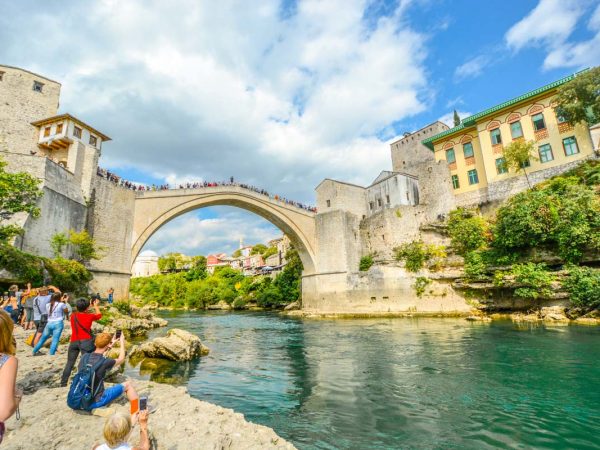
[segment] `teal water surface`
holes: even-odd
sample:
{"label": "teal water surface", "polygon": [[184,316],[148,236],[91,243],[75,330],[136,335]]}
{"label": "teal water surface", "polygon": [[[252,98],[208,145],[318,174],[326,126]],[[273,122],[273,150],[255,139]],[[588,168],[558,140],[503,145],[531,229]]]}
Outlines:
{"label": "teal water surface", "polygon": [[473,449],[510,448],[585,449],[600,448],[600,327],[517,325],[510,322],[470,323],[460,319],[424,319],[299,320],[268,313],[169,312],[160,314],[169,320],[169,326],[186,329],[198,335],[211,350],[210,355],[192,363],[172,365],[150,377],[186,385],[193,396],[243,413],[248,420],[268,426],[301,449]]}

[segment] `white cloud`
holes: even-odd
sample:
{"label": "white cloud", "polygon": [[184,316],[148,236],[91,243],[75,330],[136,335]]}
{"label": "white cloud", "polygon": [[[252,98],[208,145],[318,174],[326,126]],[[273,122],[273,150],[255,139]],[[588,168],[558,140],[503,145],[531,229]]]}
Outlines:
{"label": "white cloud", "polygon": [[[597,2],[585,0],[540,0],[537,6],[524,18],[509,29],[505,36],[506,43],[514,50],[518,51],[528,46],[540,46],[545,50],[547,55],[544,61],[543,69],[553,69],[563,67],[581,67],[597,65],[600,60],[600,5],[597,5],[594,11],[589,8]],[[590,13],[591,17],[588,23],[588,28],[596,34],[591,39],[577,42],[569,41],[572,34],[579,20]]]}
{"label": "white cloud", "polygon": [[[224,252],[230,254],[238,248],[240,237],[248,245],[259,243],[266,243],[282,234],[278,229],[260,217],[229,207],[214,207],[203,210],[199,213],[189,213],[173,220],[157,231],[144,246],[144,250],[152,250],[160,255],[170,252],[178,252],[191,255],[218,253]],[[215,217],[202,217],[210,210],[210,215]]]}
{"label": "white cloud", "polygon": [[480,55],[469,60],[460,66],[456,68],[454,76],[456,80],[461,80],[472,77],[475,77],[481,74],[484,68],[488,65],[489,61],[489,57],[484,55]]}

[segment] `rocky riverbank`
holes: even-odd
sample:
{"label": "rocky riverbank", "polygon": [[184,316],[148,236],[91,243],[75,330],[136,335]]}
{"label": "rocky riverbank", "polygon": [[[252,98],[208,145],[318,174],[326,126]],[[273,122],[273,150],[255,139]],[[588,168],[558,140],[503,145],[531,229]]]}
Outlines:
{"label": "rocky riverbank", "polygon": [[[19,329],[14,330],[18,350],[19,368],[17,382],[25,393],[20,407],[21,419],[17,421],[14,416],[6,422],[7,432],[2,449],[29,449],[33,447],[47,449],[87,449],[102,441],[102,430],[105,419],[69,409],[66,405],[67,388],[58,387],[61,373],[66,361],[67,345],[60,345],[56,356],[47,356],[47,350],[42,350],[43,356],[31,357],[31,348],[23,343],[29,333]],[[150,403],[158,409],[150,416],[149,427],[154,449],[294,449],[293,445],[280,438],[272,429],[245,421],[242,414],[192,398],[184,388],[144,381],[136,381],[135,386],[142,395],[148,395]],[[122,398],[115,408],[124,412],[129,408],[126,398]],[[132,433],[131,444],[137,443],[139,434],[137,429]],[[113,380],[117,382],[124,381],[123,377],[117,374]]]}

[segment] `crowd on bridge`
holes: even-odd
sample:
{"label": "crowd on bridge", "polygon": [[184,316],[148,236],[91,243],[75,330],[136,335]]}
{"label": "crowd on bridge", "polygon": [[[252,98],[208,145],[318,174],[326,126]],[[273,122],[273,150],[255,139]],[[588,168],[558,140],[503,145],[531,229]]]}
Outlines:
{"label": "crowd on bridge", "polygon": [[229,186],[240,187],[268,197],[273,200],[277,201],[302,209],[312,212],[317,212],[316,207],[304,204],[300,202],[294,201],[278,195],[272,195],[264,189],[250,185],[236,182],[232,176],[228,181],[214,182],[192,182],[182,183],[172,186],[168,184],[157,185],[153,184],[149,186],[128,181],[117,175],[105,169],[99,167],[97,171],[98,176],[106,179],[122,187],[136,191],[159,191],[181,189],[194,189]]}

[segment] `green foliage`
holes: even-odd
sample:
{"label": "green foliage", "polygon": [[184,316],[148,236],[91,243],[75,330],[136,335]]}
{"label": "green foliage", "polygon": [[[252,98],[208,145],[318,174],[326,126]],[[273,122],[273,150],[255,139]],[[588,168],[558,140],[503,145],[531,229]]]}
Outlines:
{"label": "green foliage", "polygon": [[454,127],[459,126],[461,122],[459,115],[456,110],[454,110],[453,115],[453,121]]}
{"label": "green foliage", "polygon": [[182,270],[184,266],[192,260],[188,257],[180,253],[169,253],[160,257],[159,256],[158,265],[160,272],[173,272],[177,270]]}
{"label": "green foliage", "polygon": [[[24,212],[35,218],[39,216],[40,211],[37,205],[37,200],[43,195],[42,191],[39,187],[40,180],[24,172],[9,173],[6,170],[7,163],[0,159],[0,224],[9,220],[17,213]],[[21,228],[14,225],[0,225],[0,242],[5,242],[22,232]]]}
{"label": "green foliage", "polygon": [[277,247],[276,246],[272,246],[272,247],[267,248],[263,254],[262,255],[263,259],[265,260],[269,257],[278,253]]}
{"label": "green foliage", "polygon": [[373,256],[371,255],[365,255],[360,258],[359,265],[359,271],[368,271],[370,268],[374,263]]}
{"label": "green foliage", "polygon": [[247,304],[248,303],[246,299],[239,297],[241,298],[236,298],[232,304],[233,309],[236,310],[242,310],[246,308]]}
{"label": "green foliage", "polygon": [[600,249],[600,200],[593,188],[581,183],[577,176],[555,178],[510,198],[498,211],[494,234],[493,247],[504,253],[522,251],[540,246],[544,246],[558,253],[560,257],[569,262],[580,261],[585,249]]}
{"label": "green foliage", "polygon": [[452,246],[458,254],[464,256],[470,252],[481,249],[486,247],[490,239],[489,225],[486,220],[474,211],[463,208],[459,208],[451,211],[448,223],[448,231],[452,242]]}
{"label": "green foliage", "polygon": [[428,285],[431,284],[431,280],[429,278],[425,277],[417,277],[413,286],[415,290],[417,297],[422,297]]}
{"label": "green foliage", "polygon": [[553,275],[549,272],[544,264],[539,264],[531,263],[519,264],[512,266],[512,274],[516,283],[523,286],[518,287],[514,292],[516,296],[526,299],[536,300],[541,297],[543,298],[548,297],[552,294],[551,284],[554,279]]}
{"label": "green foliage", "polygon": [[586,121],[590,123],[596,123],[600,118],[600,67],[596,67],[578,75],[572,80],[559,87],[556,99],[557,104],[556,109],[557,114],[561,116],[570,123],[576,123]]}
{"label": "green foliage", "polygon": [[435,271],[440,269],[442,261],[447,255],[444,246],[432,245],[424,244],[424,242],[420,240],[404,244],[394,249],[396,259],[405,262],[405,266],[408,271],[417,272],[428,264],[428,268]]}
{"label": "green foliage", "polygon": [[0,243],[0,269],[5,269],[16,277],[18,281],[26,282],[30,282],[34,285],[41,285],[43,282],[43,278],[41,262],[41,258],[23,252],[8,244],[4,244]]}
{"label": "green foliage", "polygon": [[127,301],[121,300],[123,301],[117,301],[113,302],[112,306],[116,308],[121,314],[127,315],[131,315],[131,306],[129,302]]}
{"label": "green foliage", "polygon": [[208,274],[207,271],[207,261],[206,257],[200,255],[193,257],[191,262],[192,266],[190,270],[185,273],[185,279],[188,281],[192,281],[206,278]]}
{"label": "green foliage", "polygon": [[525,168],[530,161],[531,160],[539,160],[535,153],[535,145],[533,141],[516,140],[504,147],[503,152],[507,168],[512,169],[518,172],[522,170],[525,171]]}
{"label": "green foliage", "polygon": [[85,229],[80,232],[76,232],[75,230],[70,230],[68,238],[69,243],[72,245],[74,252],[78,261],[83,262],[87,262],[94,259],[95,260],[100,259],[105,249],[96,245],[95,241]]}
{"label": "green foliage", "polygon": [[[191,279],[188,274],[197,269],[192,269],[188,272],[160,274],[149,277],[131,279],[130,289],[132,293],[141,297],[144,303],[155,303],[161,306],[181,308],[201,309],[223,300],[231,304],[236,302],[256,300],[259,305],[266,307],[278,307],[296,300],[300,297],[300,281],[302,266],[298,253],[292,249],[286,256],[288,263],[282,272],[275,279],[259,276],[254,278],[246,277],[239,272],[229,267],[218,267],[213,274]],[[202,268],[203,260],[199,258],[196,264]]]}
{"label": "green foliage", "polygon": [[239,258],[242,254],[240,249],[238,249],[234,251],[232,255],[233,258]]}
{"label": "green foliage", "polygon": [[266,245],[262,244],[257,244],[253,246],[251,250],[251,255],[259,254],[262,256],[267,249]]}
{"label": "green foliage", "polygon": [[570,302],[576,306],[585,307],[595,307],[600,305],[600,270],[587,267],[570,266],[568,269],[568,276],[563,282],[563,286],[570,295]]}
{"label": "green foliage", "polygon": [[487,268],[487,264],[481,251],[473,251],[466,254],[465,258],[464,267],[465,274],[467,279],[472,280],[478,280],[486,278],[488,270]]}
{"label": "green foliage", "polygon": [[77,261],[66,259],[60,257],[53,259],[47,259],[44,261],[51,278],[53,284],[57,286],[62,290],[79,294],[87,294],[87,286],[93,277],[83,264]]}
{"label": "green foliage", "polygon": [[50,244],[54,254],[55,258],[61,257],[64,249],[69,243],[69,238],[64,234],[66,233],[57,233],[52,236]]}

